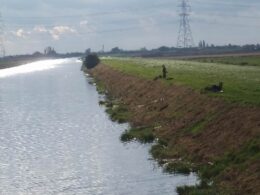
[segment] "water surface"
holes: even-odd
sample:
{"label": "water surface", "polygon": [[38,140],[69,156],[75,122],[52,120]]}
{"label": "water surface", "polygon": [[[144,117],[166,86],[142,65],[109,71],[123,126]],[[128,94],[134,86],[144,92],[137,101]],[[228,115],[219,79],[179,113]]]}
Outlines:
{"label": "water surface", "polygon": [[196,183],[196,177],[192,174],[188,176],[164,174],[150,158],[148,151],[150,145],[142,145],[137,143],[123,144],[119,141],[119,136],[128,127],[110,121],[103,108],[98,105],[99,97],[94,86],[88,83],[88,79],[80,70],[81,63],[74,59],[50,60],[7,69],[0,70],[0,194],[7,195],[87,195],[122,195],[126,194],[140,195],[175,194],[176,187],[185,184],[190,185]]}

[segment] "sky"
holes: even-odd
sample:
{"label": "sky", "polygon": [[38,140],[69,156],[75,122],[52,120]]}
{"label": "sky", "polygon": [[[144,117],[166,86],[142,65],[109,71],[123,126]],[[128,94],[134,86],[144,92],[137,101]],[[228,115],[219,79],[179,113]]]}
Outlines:
{"label": "sky", "polygon": [[[105,52],[114,47],[118,47],[127,50],[139,49],[145,47],[149,49],[163,46],[176,47],[179,27],[180,0],[0,0],[0,12],[2,16],[2,22],[0,22],[0,29],[4,26],[4,43],[7,55],[24,54],[28,54],[38,51],[43,52],[44,48],[48,46],[54,47],[56,51],[61,53],[78,51],[82,52],[89,48],[93,51],[100,51],[104,44]],[[195,44],[204,39],[209,44],[221,45],[228,44],[253,44],[260,43],[260,4],[259,0],[190,0],[191,9],[190,18],[190,24]]]}

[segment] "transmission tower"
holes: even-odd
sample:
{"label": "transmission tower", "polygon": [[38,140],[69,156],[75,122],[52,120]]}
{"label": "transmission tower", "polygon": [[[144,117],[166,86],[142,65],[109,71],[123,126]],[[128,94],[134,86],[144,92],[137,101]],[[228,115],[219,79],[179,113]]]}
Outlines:
{"label": "transmission tower", "polygon": [[5,52],[4,39],[4,25],[1,13],[0,11],[0,57],[4,57],[5,56]]}
{"label": "transmission tower", "polygon": [[180,5],[181,11],[179,15],[180,15],[180,22],[179,33],[177,43],[177,47],[180,48],[186,48],[193,47],[194,45],[194,43],[191,29],[189,20],[189,16],[191,11],[191,7],[188,0],[181,0],[181,4]]}

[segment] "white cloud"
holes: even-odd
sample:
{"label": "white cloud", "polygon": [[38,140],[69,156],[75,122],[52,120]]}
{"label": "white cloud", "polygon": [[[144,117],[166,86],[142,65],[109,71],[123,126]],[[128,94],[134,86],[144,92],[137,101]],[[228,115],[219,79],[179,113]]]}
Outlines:
{"label": "white cloud", "polygon": [[22,29],[18,29],[16,32],[16,36],[20,37],[24,37],[25,33],[26,32]]}
{"label": "white cloud", "polygon": [[33,32],[44,33],[48,32],[48,30],[43,26],[35,26],[33,30],[35,31]]}
{"label": "white cloud", "polygon": [[20,38],[26,38],[30,35],[45,34],[49,35],[55,40],[59,40],[62,35],[69,34],[77,33],[77,30],[71,27],[67,26],[55,26],[49,29],[43,26],[36,26],[31,30],[33,31],[27,31],[21,28],[16,31],[12,31],[11,33],[17,37]]}
{"label": "white cloud", "polygon": [[94,33],[98,30],[97,29],[94,25],[90,25],[89,21],[87,20],[82,20],[82,22],[81,20],[79,24],[80,28],[85,32],[83,33]]}
{"label": "white cloud", "polygon": [[80,27],[85,27],[90,23],[86,20],[82,20],[84,21],[80,21]]}
{"label": "white cloud", "polygon": [[50,31],[49,29],[49,32],[54,40],[59,40],[61,35],[68,34],[76,33],[77,31],[74,29],[68,26],[57,26],[53,27]]}
{"label": "white cloud", "polygon": [[21,28],[16,31],[12,31],[12,34],[19,38],[28,38],[26,37],[32,33],[29,31],[25,31],[25,30]]}
{"label": "white cloud", "polygon": [[[10,26],[6,32],[6,47],[9,52],[15,54],[15,53],[32,52],[48,45],[54,46],[56,50],[69,52],[69,50],[85,50],[86,44],[93,49],[100,49],[100,45],[105,44],[107,49],[117,46],[126,49],[134,49],[145,46],[149,48],[163,45],[174,46],[178,35],[179,25],[179,18],[178,14],[180,10],[178,7],[179,1],[167,0],[160,1],[156,0],[136,0],[126,1],[112,0],[108,1],[102,0],[45,0],[41,1],[29,0],[24,1],[18,0],[0,0],[2,9],[3,17]],[[260,34],[259,21],[260,14],[259,9],[259,0],[251,0],[247,2],[244,0],[190,0],[193,12],[191,15],[191,25],[195,40],[203,39],[216,44],[223,44],[231,42],[232,44],[253,43],[260,41],[259,34]],[[121,29],[134,28],[131,32],[118,30],[113,33],[113,29]],[[31,29],[27,28],[33,24],[36,24]],[[236,17],[237,14],[246,17]],[[234,35],[239,38],[233,39]],[[71,47],[66,47],[69,43]]]}

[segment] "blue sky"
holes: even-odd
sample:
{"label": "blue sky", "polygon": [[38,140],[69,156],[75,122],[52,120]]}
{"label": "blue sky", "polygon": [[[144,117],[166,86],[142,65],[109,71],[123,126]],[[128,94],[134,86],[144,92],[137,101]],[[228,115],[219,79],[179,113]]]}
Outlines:
{"label": "blue sky", "polygon": [[[88,48],[96,51],[101,50],[103,43],[106,51],[116,46],[126,49],[155,48],[163,45],[170,46],[176,46],[179,24],[178,8],[179,0],[66,0],[0,0],[0,11],[4,20],[5,32],[5,46],[8,54],[18,54],[31,53],[35,51],[43,51],[44,47],[48,46],[52,46],[59,52],[83,51]],[[201,40],[217,45],[230,44],[260,43],[260,2],[256,0],[190,0],[192,11],[190,19],[194,40],[196,44]]]}

